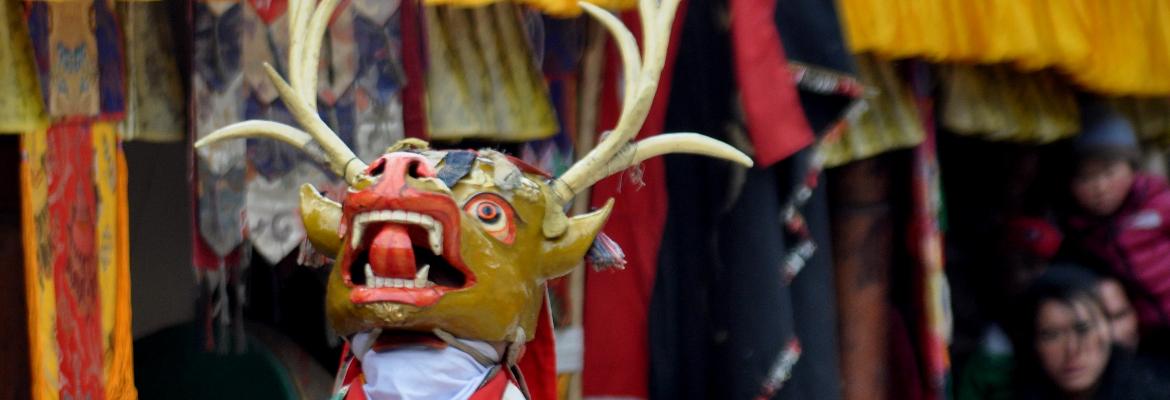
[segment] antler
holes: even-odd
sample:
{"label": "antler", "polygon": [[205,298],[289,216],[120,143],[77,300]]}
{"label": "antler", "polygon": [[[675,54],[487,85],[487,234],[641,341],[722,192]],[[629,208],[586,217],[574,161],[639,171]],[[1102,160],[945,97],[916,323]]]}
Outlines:
{"label": "antler", "polygon": [[644,122],[656,93],[670,37],[672,23],[680,0],[639,0],[638,6],[643,32],[643,45],[641,58],[632,33],[611,13],[590,3],[578,2],[583,10],[597,19],[613,36],[619,48],[624,66],[625,90],[622,111],[616,126],[594,149],[553,182],[552,186],[561,204],[569,202],[581,190],[612,174],[655,156],[670,153],[700,154],[733,161],[748,167],[753,165],[750,158],[731,146],[703,135],[692,133],[663,134],[638,142],[632,141]]}
{"label": "antler", "polygon": [[350,186],[359,186],[366,178],[364,172],[366,166],[322,120],[316,111],[317,77],[317,66],[322,39],[329,20],[340,0],[323,0],[315,8],[316,0],[289,0],[289,30],[291,41],[289,50],[288,73],[291,83],[285,81],[271,65],[263,63],[266,73],[297,122],[306,132],[290,126],[270,121],[250,120],[226,126],[215,131],[195,143],[195,147],[202,147],[222,140],[260,136],[278,139],[316,156],[312,143],[320,147],[327,162],[333,172],[343,177]]}

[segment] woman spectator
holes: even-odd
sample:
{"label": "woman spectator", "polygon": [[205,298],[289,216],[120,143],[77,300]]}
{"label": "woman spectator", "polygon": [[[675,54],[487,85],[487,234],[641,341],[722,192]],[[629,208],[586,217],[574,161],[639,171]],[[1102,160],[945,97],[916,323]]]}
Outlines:
{"label": "woman spectator", "polygon": [[1067,266],[1056,266],[1048,269],[1024,292],[1013,328],[1013,339],[1017,362],[1014,394],[1020,399],[1170,399],[1170,386],[1165,382],[1161,382],[1149,366],[1135,359],[1132,352],[1113,344],[1107,314],[1095,291],[1097,278],[1083,268]]}

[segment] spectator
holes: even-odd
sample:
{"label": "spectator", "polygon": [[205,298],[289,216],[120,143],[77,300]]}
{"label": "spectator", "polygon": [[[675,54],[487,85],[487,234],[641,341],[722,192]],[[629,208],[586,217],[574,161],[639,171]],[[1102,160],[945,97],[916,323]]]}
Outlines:
{"label": "spectator", "polygon": [[1109,324],[1104,307],[1095,292],[1097,281],[1095,276],[1083,268],[1068,266],[1050,267],[1026,290],[1019,304],[1019,313],[1013,323],[1013,341],[1017,361],[1014,391],[1017,398],[1028,399],[1159,399],[1170,398],[1170,388],[1145,364],[1138,361],[1131,352],[1112,344]]}
{"label": "spectator", "polygon": [[1123,288],[1122,284],[1114,277],[1102,275],[1098,277],[1095,287],[1096,292],[1102,304],[1107,321],[1110,326],[1111,336],[1114,343],[1131,351],[1137,351],[1139,343],[1139,325],[1136,313]]}
{"label": "spectator", "polygon": [[1077,210],[1068,219],[1068,236],[1076,247],[1086,250],[1107,264],[1111,274],[1117,276],[1133,300],[1143,334],[1148,338],[1153,333],[1170,328],[1170,256],[1170,195],[1170,188],[1164,180],[1136,171],[1136,162],[1139,152],[1133,130],[1129,123],[1115,112],[1101,105],[1088,105],[1082,110],[1084,115],[1083,131],[1073,144],[1076,162],[1075,172],[1070,182],[1070,188]]}
{"label": "spectator", "polygon": [[[1061,245],[1062,236],[1059,230],[1045,218],[1018,216],[1009,219],[1001,235],[1000,250],[1003,256],[1003,263],[1000,268],[992,269],[995,291],[1003,302],[992,302],[997,321],[1012,307],[1011,301],[1020,295],[1037,276],[1043,272]],[[984,330],[977,349],[965,362],[959,373],[955,398],[959,400],[998,400],[1011,398],[1011,381],[1013,361],[1013,350],[1009,338],[999,322],[992,322]]]}

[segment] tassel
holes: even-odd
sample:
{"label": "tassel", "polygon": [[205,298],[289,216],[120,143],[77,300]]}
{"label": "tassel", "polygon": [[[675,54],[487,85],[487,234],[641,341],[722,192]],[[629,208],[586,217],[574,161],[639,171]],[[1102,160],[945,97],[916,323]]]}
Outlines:
{"label": "tassel", "polygon": [[333,261],[330,255],[318,252],[309,241],[308,236],[301,241],[297,258],[297,264],[316,269],[322,266],[330,264]]}
{"label": "tassel", "polygon": [[591,247],[586,256],[586,261],[592,266],[595,271],[614,269],[624,270],[626,265],[625,255],[619,245],[605,234],[601,232],[595,239]]}

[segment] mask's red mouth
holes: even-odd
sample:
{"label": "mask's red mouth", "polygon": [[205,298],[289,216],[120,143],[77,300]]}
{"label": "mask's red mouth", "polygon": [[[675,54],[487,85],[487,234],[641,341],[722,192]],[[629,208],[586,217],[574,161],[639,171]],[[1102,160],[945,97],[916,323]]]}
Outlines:
{"label": "mask's red mouth", "polygon": [[347,286],[351,287],[350,300],[356,304],[383,302],[392,302],[424,307],[435,303],[448,292],[469,287],[474,284],[474,276],[464,265],[459,255],[458,234],[458,216],[446,210],[431,212],[400,210],[375,210],[356,214],[352,219],[350,233],[345,244],[349,250],[343,261],[342,275]]}

